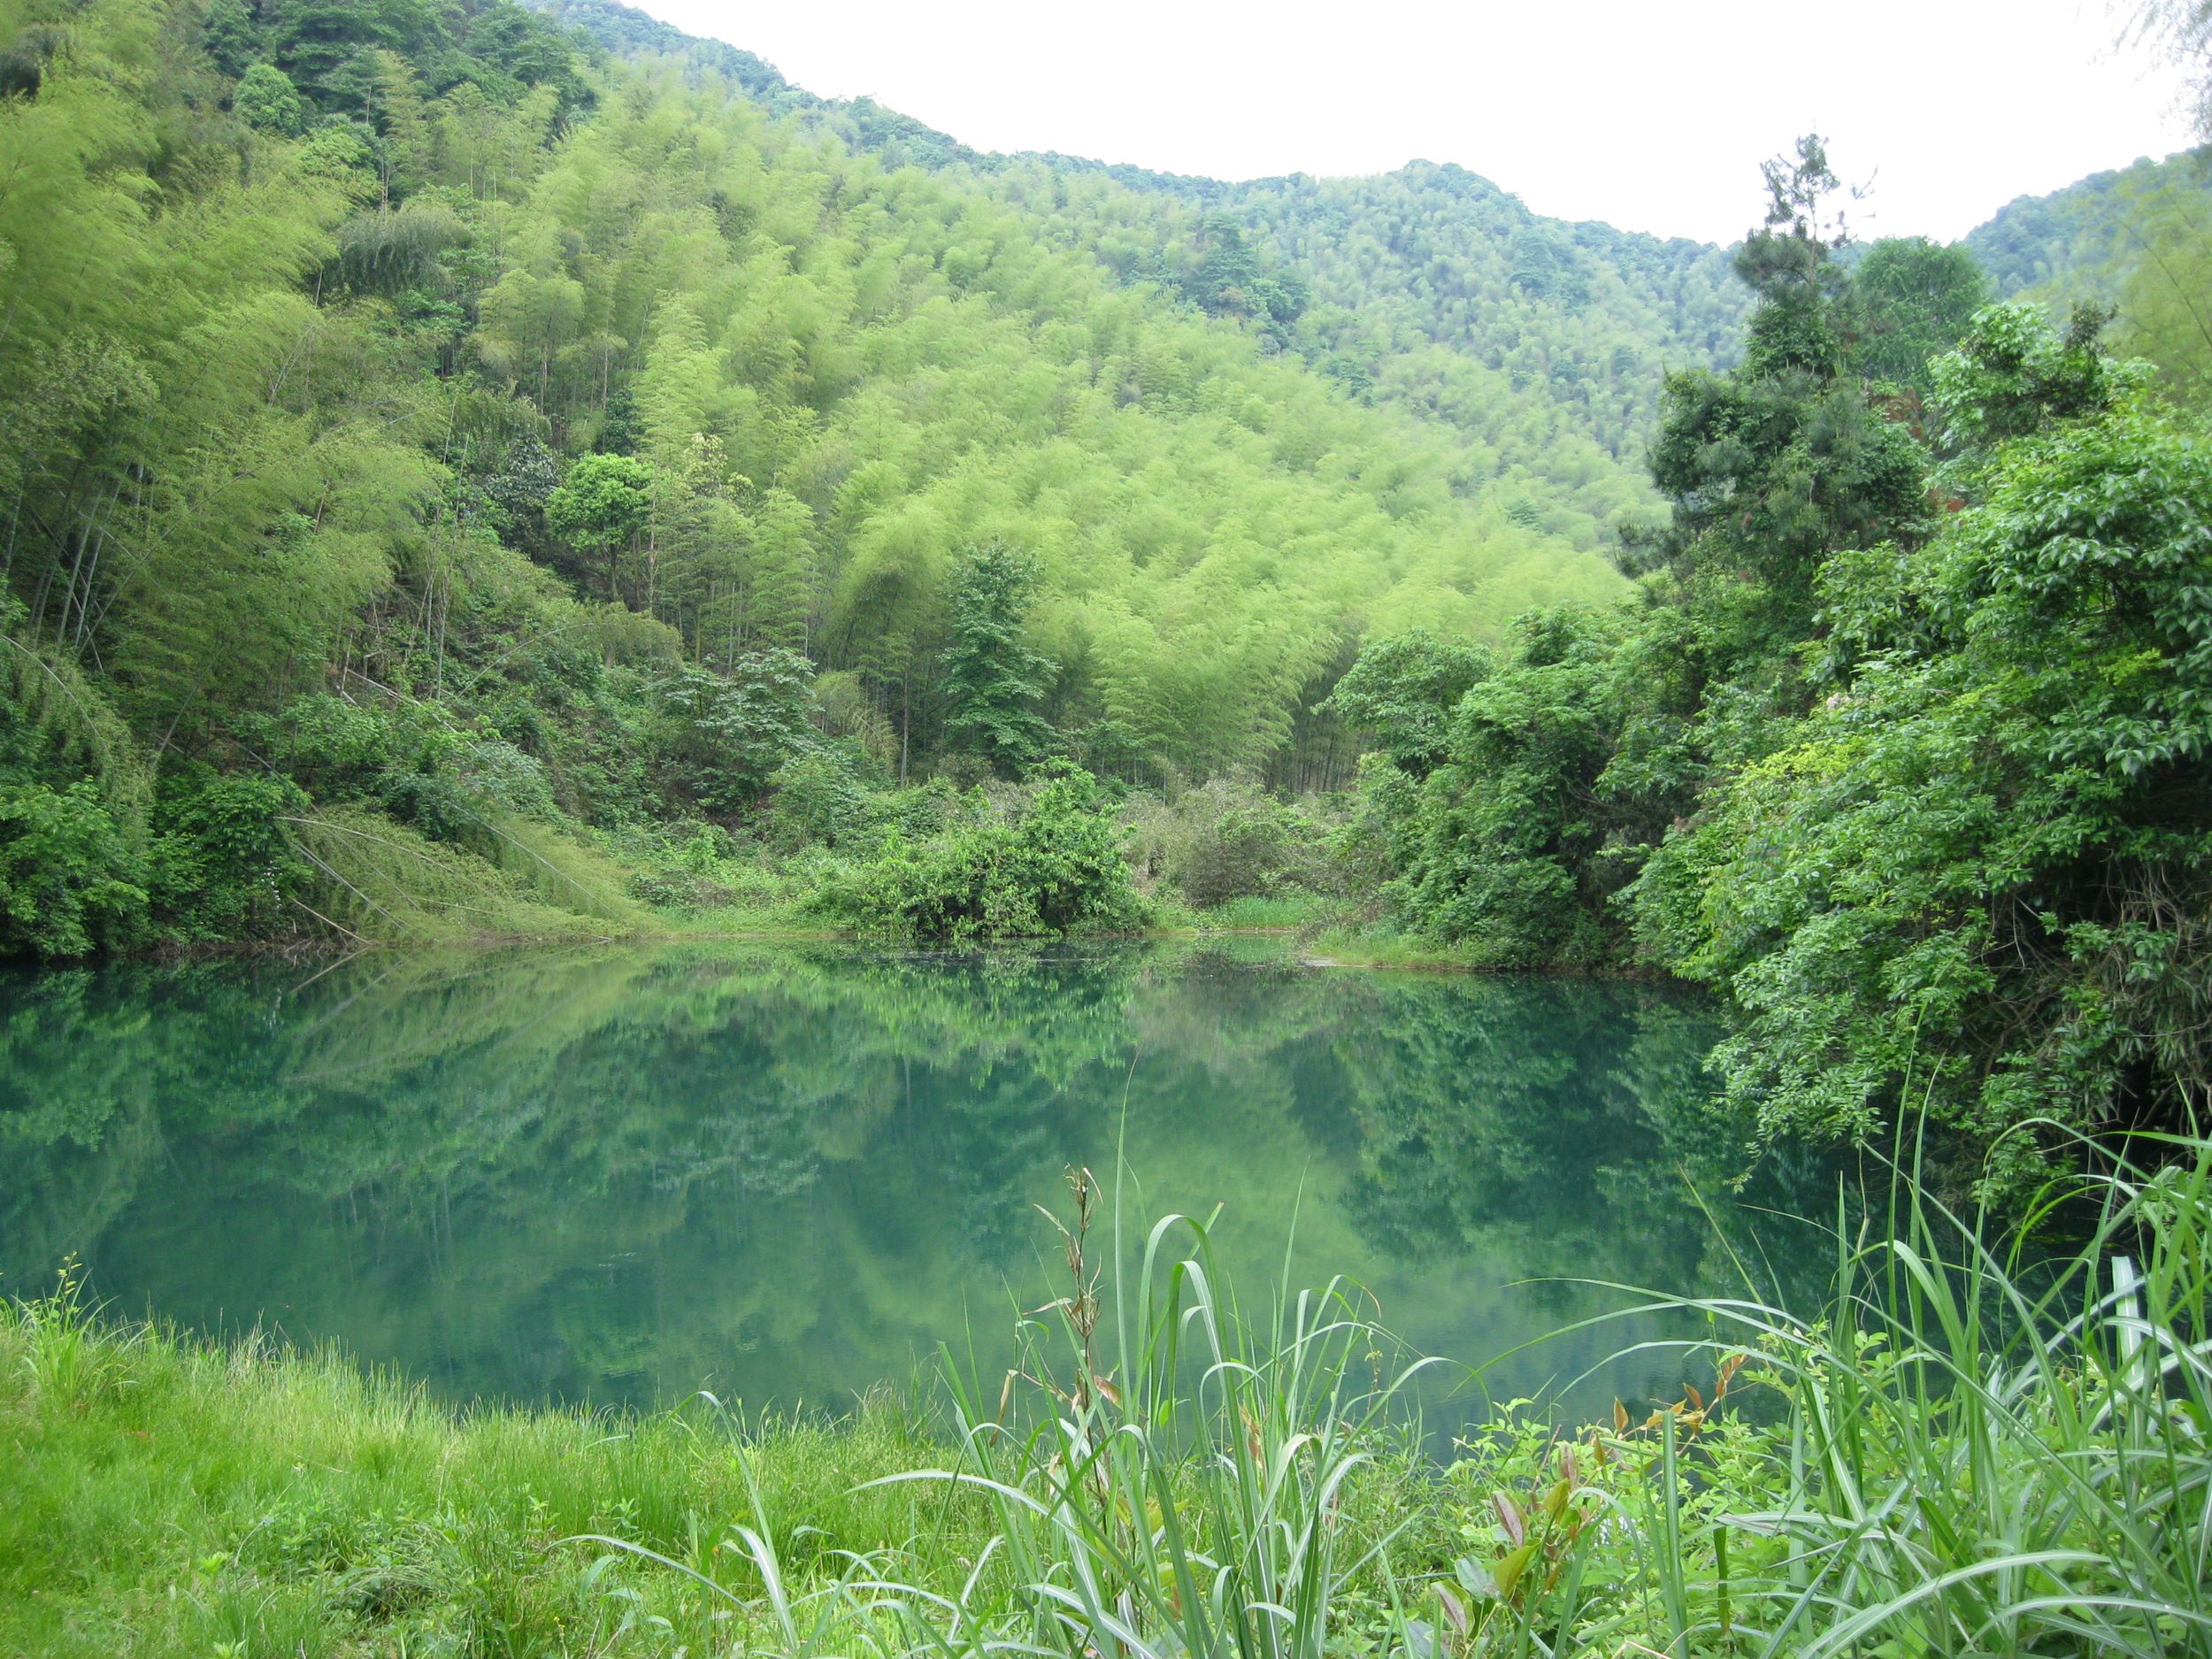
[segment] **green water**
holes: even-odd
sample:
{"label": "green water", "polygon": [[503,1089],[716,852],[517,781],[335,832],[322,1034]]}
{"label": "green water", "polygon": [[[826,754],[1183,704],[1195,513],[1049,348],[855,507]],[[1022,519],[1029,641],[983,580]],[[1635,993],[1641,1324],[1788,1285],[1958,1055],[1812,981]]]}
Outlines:
{"label": "green water", "polygon": [[[1754,1227],[1742,1209],[1699,1210],[1685,1178],[1717,1189],[1735,1164],[1697,1125],[1707,1021],[1694,1003],[1638,987],[1366,972],[1303,964],[1287,949],[1252,941],[1225,947],[1048,950],[962,957],[726,946],[90,970],[0,978],[0,1291],[32,1294],[73,1254],[114,1309],[216,1332],[260,1326],[398,1368],[449,1397],[653,1404],[703,1388],[751,1405],[837,1405],[954,1340],[986,1371],[1006,1352],[1013,1310],[1056,1294],[1054,1240],[1035,1205],[1062,1205],[1067,1165],[1112,1171],[1118,1136],[1142,1192],[1131,1212],[1223,1210],[1217,1236],[1251,1295],[1279,1272],[1294,1214],[1298,1275],[1350,1274],[1372,1291],[1388,1324],[1423,1350],[1477,1363],[1618,1301],[1562,1276],[1689,1287],[1722,1281],[1725,1237],[1743,1246]],[[1607,1362],[1637,1326],[1583,1333],[1507,1361],[1486,1378],[1501,1396],[1578,1379],[1577,1404],[1670,1394],[1681,1368],[1663,1354]],[[1479,1409],[1436,1382],[1429,1408],[1447,1427]],[[1819,1172],[1793,1172],[1816,1214]]]}

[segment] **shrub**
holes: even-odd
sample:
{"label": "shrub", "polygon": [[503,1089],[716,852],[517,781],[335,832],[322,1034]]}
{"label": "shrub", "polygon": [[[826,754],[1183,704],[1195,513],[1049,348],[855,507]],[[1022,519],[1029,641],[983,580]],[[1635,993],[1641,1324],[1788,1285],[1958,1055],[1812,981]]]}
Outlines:
{"label": "shrub", "polygon": [[250,127],[295,137],[303,130],[305,108],[296,86],[284,71],[266,63],[256,63],[248,69],[233,93],[233,111]]}
{"label": "shrub", "polygon": [[780,647],[741,656],[726,675],[689,665],[679,665],[660,682],[651,739],[659,770],[666,776],[666,793],[686,796],[712,812],[738,812],[754,806],[780,770],[810,752],[819,741],[810,722],[813,705],[811,665],[799,654]]}
{"label": "shrub", "polygon": [[222,776],[196,762],[161,780],[157,803],[157,832],[152,849],[150,892],[154,906],[172,935],[194,941],[265,935],[279,926],[289,897],[307,874],[281,820],[307,810],[305,794],[289,780],[273,776]]}
{"label": "shrub", "polygon": [[1089,773],[1066,767],[1043,785],[1022,816],[963,826],[918,845],[896,838],[880,857],[826,889],[823,903],[864,930],[899,937],[949,942],[1107,931],[1136,926],[1144,913],[1123,852],[1123,834]]}
{"label": "shrub", "polygon": [[809,844],[833,847],[865,833],[874,826],[876,804],[848,752],[838,745],[808,749],[786,763],[771,779],[774,791],[761,825],[764,840],[772,848],[787,852]]}
{"label": "shrub", "polygon": [[456,726],[443,707],[404,699],[363,704],[320,694],[295,700],[278,717],[242,721],[245,736],[277,761],[319,803],[372,803],[388,817],[440,841],[472,844],[482,851],[501,837],[500,823],[509,818],[550,819],[557,810],[546,765],[502,736],[476,736]]}
{"label": "shrub", "polygon": [[1334,891],[1340,883],[1331,849],[1333,827],[1309,807],[1280,802],[1248,780],[1213,780],[1165,802],[1138,808],[1129,814],[1135,834],[1135,863],[1146,877],[1171,883],[1188,904],[1211,909],[1238,898],[1271,896],[1291,890]]}
{"label": "shrub", "polygon": [[41,782],[0,788],[0,956],[35,955],[44,958],[81,956],[137,942],[146,929],[149,900],[146,859],[121,833],[96,783],[80,779],[58,790]]}

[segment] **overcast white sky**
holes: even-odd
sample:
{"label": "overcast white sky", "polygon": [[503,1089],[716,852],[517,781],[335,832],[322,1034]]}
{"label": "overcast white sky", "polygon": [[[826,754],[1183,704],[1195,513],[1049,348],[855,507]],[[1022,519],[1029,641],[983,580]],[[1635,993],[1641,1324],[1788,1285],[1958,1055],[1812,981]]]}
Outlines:
{"label": "overcast white sky", "polygon": [[1432,4],[1391,0],[1329,5],[1217,4],[1210,0],[641,0],[654,16],[756,52],[818,95],[873,97],[984,150],[1047,150],[1224,179],[1386,172],[1415,157],[1456,162],[1518,194],[1536,211],[1664,234],[1731,241],[1758,218],[1757,161],[1816,126],[1846,179],[1874,185],[1856,217],[1862,234],[1958,236],[2010,199],[2188,142],[2170,73],[2139,53],[2115,51],[2113,15],[2102,0],[1747,0]]}

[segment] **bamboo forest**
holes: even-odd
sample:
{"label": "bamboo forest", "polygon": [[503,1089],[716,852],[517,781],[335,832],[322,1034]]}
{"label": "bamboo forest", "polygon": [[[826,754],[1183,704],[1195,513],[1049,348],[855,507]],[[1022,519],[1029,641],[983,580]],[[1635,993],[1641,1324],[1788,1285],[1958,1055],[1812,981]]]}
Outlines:
{"label": "bamboo forest", "polygon": [[1864,232],[1863,159],[1805,124],[1741,155],[1729,244],[1536,212],[1503,155],[1234,180],[967,141],[868,97],[816,94],[758,55],[607,0],[0,0],[0,1654],[60,1656],[741,1655],[768,1659],[1924,1659],[2212,1653],[2212,8],[2148,0],[2110,27],[2187,88],[2190,150],[2102,163],[2059,191],[1985,203],[1957,240]]}

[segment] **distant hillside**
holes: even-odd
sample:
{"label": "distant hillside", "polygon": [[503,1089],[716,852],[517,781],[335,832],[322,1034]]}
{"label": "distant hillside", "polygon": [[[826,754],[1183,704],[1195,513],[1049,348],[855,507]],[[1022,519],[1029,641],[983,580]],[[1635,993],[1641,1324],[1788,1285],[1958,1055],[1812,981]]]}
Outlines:
{"label": "distant hillside", "polygon": [[1233,187],[1222,202],[1259,233],[1263,248],[1309,280],[1313,298],[1298,330],[1299,347],[1335,373],[1494,449],[1509,467],[1564,481],[1601,469],[1589,444],[1641,479],[1644,444],[1655,422],[1664,371],[1732,360],[1747,307],[1724,249],[1541,217],[1494,183],[1456,166],[1418,162],[1385,176],[1333,180],[1299,177]]}
{"label": "distant hillside", "polygon": [[[353,934],[626,925],[631,902],[604,867],[565,873],[548,836],[753,820],[787,787],[820,844],[847,836],[875,786],[1020,771],[963,711],[987,705],[1027,755],[1157,784],[1249,769],[1298,784],[1341,784],[1355,746],[1317,707],[1368,637],[1417,628],[1497,639],[1526,611],[1619,595],[1624,579],[1597,550],[1605,513],[1640,486],[1595,444],[1552,469],[1540,432],[1566,407],[1531,370],[1515,419],[1540,438],[1516,457],[1314,369],[1304,277],[1188,198],[1028,157],[887,166],[938,138],[870,106],[822,104],[743,53],[687,42],[614,7],[590,15],[605,39],[649,49],[619,58],[501,0],[448,13],[380,0],[334,21],[316,0],[173,12],[155,0],[32,0],[18,30],[0,33],[0,149],[12,169],[0,200],[0,477],[12,525],[0,580],[1,851],[20,821],[62,825],[99,882],[28,936],[0,926],[0,950],[69,956],[155,937],[227,939],[294,925],[271,857],[316,873],[303,914]],[[219,881],[236,813],[256,825],[257,851]],[[8,869],[79,869],[35,849]]]}
{"label": "distant hillside", "polygon": [[1156,281],[1204,313],[1234,319],[1325,373],[1360,401],[1396,407],[1458,434],[1466,484],[1493,483],[1519,522],[1598,547],[1621,512],[1655,505],[1642,464],[1667,369],[1731,361],[1747,306],[1724,249],[1539,216],[1499,186],[1457,165],[1417,162],[1387,175],[1338,180],[1294,176],[1234,184],[1049,153],[987,154],[869,100],[826,101],[795,87],[754,53],[694,37],[612,0],[533,0],[611,52],[672,57],[729,77],[764,110],[812,119],[889,167],[908,165],[970,175],[1034,219],[1039,240],[1103,260],[1125,282]]}
{"label": "distant hillside", "polygon": [[2191,150],[2154,161],[2140,157],[2127,168],[2102,171],[2046,196],[2016,197],[1962,240],[1988,273],[1994,290],[2004,298],[2032,290],[2056,296],[2086,298],[2117,303],[2139,250],[2130,246],[2128,221],[2147,201],[2178,191],[2201,196],[2206,187],[2207,152]]}
{"label": "distant hillside", "polygon": [[2104,336],[2114,350],[2151,362],[2169,391],[2190,400],[2212,391],[2212,326],[2201,298],[2212,280],[2212,150],[2200,150],[2098,173],[2046,196],[2017,198],[1965,239],[2002,296],[2025,296],[2060,308],[2086,302],[2111,313]]}

